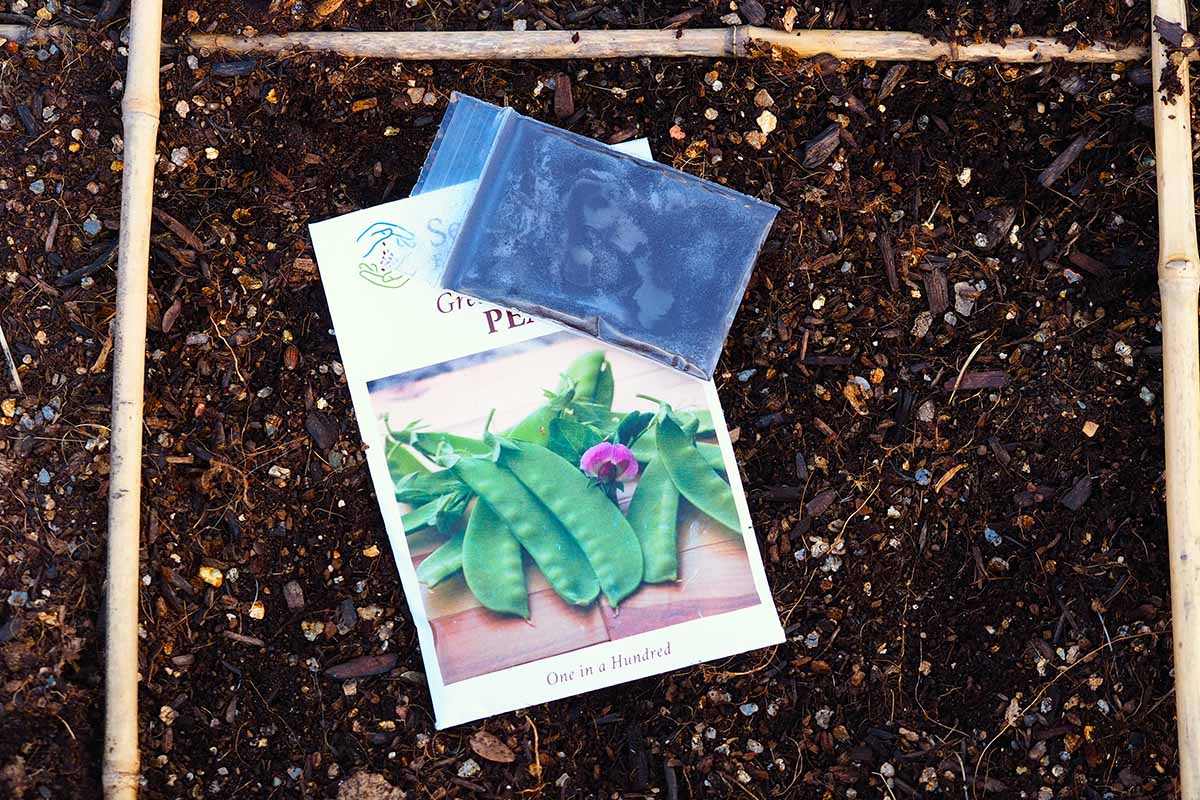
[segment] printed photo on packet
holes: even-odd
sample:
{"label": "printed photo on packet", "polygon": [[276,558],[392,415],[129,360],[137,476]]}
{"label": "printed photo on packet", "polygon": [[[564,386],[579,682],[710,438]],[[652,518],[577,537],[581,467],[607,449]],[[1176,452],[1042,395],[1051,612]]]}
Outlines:
{"label": "printed photo on packet", "polygon": [[[678,372],[567,332],[554,334],[368,382],[372,407],[384,432],[394,496],[380,500],[399,504],[410,554],[433,635],[443,679],[449,684],[560,654],[760,604],[743,538],[750,525],[740,517],[725,473],[737,464],[726,464],[716,438],[703,384]],[[649,653],[624,655],[632,660],[670,654]]]}

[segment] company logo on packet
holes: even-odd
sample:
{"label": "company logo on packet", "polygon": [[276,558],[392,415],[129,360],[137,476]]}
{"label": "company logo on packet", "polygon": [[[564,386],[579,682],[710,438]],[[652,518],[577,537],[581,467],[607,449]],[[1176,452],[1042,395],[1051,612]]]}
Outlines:
{"label": "company logo on packet", "polygon": [[403,226],[391,222],[379,221],[371,224],[358,235],[355,242],[364,248],[358,266],[360,276],[374,285],[386,288],[401,288],[412,278],[412,269],[404,270],[405,263],[417,245],[416,235]]}

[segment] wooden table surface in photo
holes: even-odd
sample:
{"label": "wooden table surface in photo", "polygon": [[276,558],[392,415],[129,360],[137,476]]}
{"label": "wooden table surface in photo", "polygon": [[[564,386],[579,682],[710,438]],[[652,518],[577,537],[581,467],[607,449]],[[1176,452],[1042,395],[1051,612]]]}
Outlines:
{"label": "wooden table surface in photo", "polygon": [[431,429],[476,437],[481,435],[489,410],[496,409],[490,430],[497,432],[506,430],[544,402],[544,390],[556,390],[561,372],[577,356],[603,348],[612,366],[615,386],[613,408],[619,411],[639,410],[656,411],[656,405],[636,395],[647,395],[667,402],[677,409],[694,409],[704,406],[703,383],[682,373],[578,336],[565,334],[548,346],[531,345],[531,349],[475,363],[466,368],[443,372],[400,387],[385,389],[372,395],[376,410],[390,411],[392,429],[396,429],[415,420],[423,420]]}

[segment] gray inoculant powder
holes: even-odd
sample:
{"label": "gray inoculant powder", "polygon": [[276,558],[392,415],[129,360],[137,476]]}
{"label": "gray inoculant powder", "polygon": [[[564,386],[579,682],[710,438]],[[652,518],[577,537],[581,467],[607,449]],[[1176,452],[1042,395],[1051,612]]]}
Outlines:
{"label": "gray inoculant powder", "polygon": [[[598,142],[498,108],[483,125],[483,115],[454,111],[444,120],[431,161],[453,140],[481,166],[475,195],[445,263],[440,283],[446,288],[550,320],[706,379],[711,377],[759,251],[779,210],[774,206],[682,172],[612,150]],[[471,138],[451,129],[474,121],[483,135]],[[487,105],[457,94],[451,104]]]}

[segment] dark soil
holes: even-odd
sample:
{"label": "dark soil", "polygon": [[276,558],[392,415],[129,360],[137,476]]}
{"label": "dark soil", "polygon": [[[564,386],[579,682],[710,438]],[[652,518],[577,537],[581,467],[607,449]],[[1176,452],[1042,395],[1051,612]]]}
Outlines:
{"label": "dark soil", "polygon": [[[236,64],[177,48],[165,52],[149,335],[144,473],[141,738],[146,797],[388,797],[388,784],[414,797],[1169,797],[1176,770],[1162,461],[1154,167],[1147,65],[1038,67],[637,60],[585,63],[388,63],[299,54]],[[782,206],[717,375],[788,644],[436,734],[415,639],[370,485],[305,224],[407,195],[452,89],[468,92],[607,141],[647,135],[659,159]],[[98,796],[102,721],[101,650],[110,334],[116,276],[108,259],[119,218],[123,11],[107,24],[80,29],[61,53],[9,47],[0,61],[0,321],[19,366],[23,395],[5,378],[0,419],[0,556],[0,795],[17,798]],[[688,7],[657,2],[593,6],[396,3],[204,3],[168,8],[167,41],[194,29],[435,28],[661,25]],[[882,27],[964,38],[1035,34],[1144,39],[1145,2],[828,2],[797,4],[796,26]],[[361,655],[396,653],[394,669],[347,685],[323,672]],[[494,763],[471,751],[476,732],[489,731],[516,754],[514,763]],[[742,16],[780,25],[787,6],[743,0]],[[574,112],[558,118],[551,84],[570,80]],[[726,4],[705,7],[688,25],[719,25]],[[765,107],[779,122],[763,143],[756,121]],[[223,571],[219,589],[200,579],[201,566]],[[303,606],[285,603],[285,583],[302,588]],[[300,629],[315,620],[328,623],[314,643]]]}

